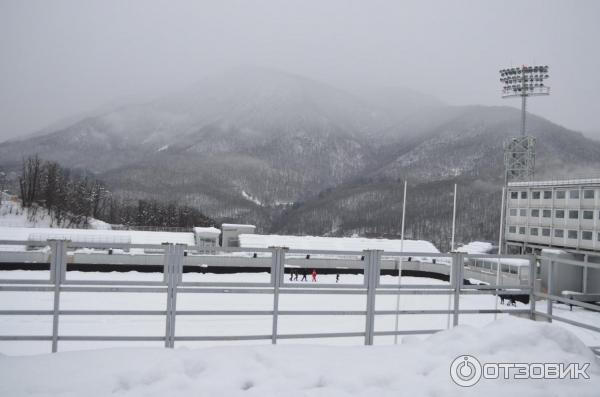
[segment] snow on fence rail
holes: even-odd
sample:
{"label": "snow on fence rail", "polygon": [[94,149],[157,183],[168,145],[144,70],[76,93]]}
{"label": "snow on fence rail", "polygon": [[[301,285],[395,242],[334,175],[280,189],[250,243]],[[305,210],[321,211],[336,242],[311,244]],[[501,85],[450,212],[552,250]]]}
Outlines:
{"label": "snow on fence rail", "polygon": [[[423,329],[375,331],[375,317],[384,315],[435,314],[451,316],[453,326],[458,325],[460,314],[495,313],[506,313],[526,316],[534,320],[538,316],[545,316],[549,319],[565,320],[552,316],[551,309],[548,314],[535,311],[535,296],[541,296],[583,307],[591,307],[592,305],[556,296],[542,294],[535,291],[535,277],[528,277],[528,285],[465,285],[465,266],[469,259],[480,258],[500,260],[510,258],[528,259],[530,274],[536,275],[536,257],[532,255],[525,256],[469,254],[460,252],[445,254],[410,252],[386,252],[379,250],[351,251],[345,252],[321,250],[291,250],[284,247],[256,248],[250,251],[266,255],[270,254],[270,280],[266,282],[185,282],[182,277],[186,245],[180,244],[147,245],[119,244],[120,248],[142,248],[162,251],[162,281],[87,280],[67,280],[67,249],[81,245],[65,240],[50,240],[45,242],[22,241],[9,243],[51,247],[49,279],[0,279],[0,291],[44,291],[53,293],[52,310],[0,310],[0,316],[41,315],[52,316],[52,333],[48,335],[0,335],[0,341],[51,341],[53,353],[57,351],[59,341],[162,341],[166,347],[173,348],[177,341],[205,341],[270,340],[273,344],[282,339],[317,338],[363,337],[365,345],[371,345],[375,336],[386,336],[435,333],[441,329]],[[361,263],[364,276],[362,284],[285,284],[286,255],[300,254],[325,255],[330,254],[362,257]],[[59,324],[61,317],[74,315],[98,315],[165,316],[165,335],[147,336],[121,335],[106,336],[82,335],[59,335]],[[382,256],[450,258],[450,285],[397,285],[380,283]],[[200,336],[194,335],[176,336],[176,317],[189,315],[218,316],[222,315],[263,316],[272,316],[272,328],[269,334],[208,335]],[[165,310],[63,310],[60,306],[62,292],[125,293],[166,293],[167,304]],[[177,310],[177,297],[181,294],[267,294],[273,297],[271,310]],[[278,317],[297,315],[342,316],[365,316],[364,331],[356,332],[302,333],[288,334],[278,332]],[[279,310],[279,297],[284,294],[324,294],[361,295],[366,296],[366,307],[362,310]],[[377,295],[410,295],[447,295],[452,297],[453,305],[446,310],[417,309],[409,310],[376,310],[375,303]],[[460,309],[461,296],[473,294],[528,295],[531,303],[529,309]],[[88,244],[90,248],[107,249],[109,245],[95,242]],[[244,252],[248,249],[228,249],[227,252]],[[252,261],[253,257],[239,257],[243,261]],[[588,326],[585,328],[600,331],[597,327]]]}

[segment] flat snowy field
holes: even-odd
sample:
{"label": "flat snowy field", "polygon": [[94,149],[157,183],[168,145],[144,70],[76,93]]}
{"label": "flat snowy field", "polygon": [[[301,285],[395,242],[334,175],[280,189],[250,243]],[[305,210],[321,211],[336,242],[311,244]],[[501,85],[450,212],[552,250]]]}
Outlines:
{"label": "flat snowy field", "polygon": [[[270,341],[232,342],[177,342],[175,351],[162,348],[162,342],[59,342],[59,354],[49,354],[50,342],[0,342],[0,377],[0,396],[54,395],[59,396],[105,396],[111,394],[123,396],[229,396],[241,394],[263,396],[288,395],[295,396],[400,395],[404,394],[433,396],[472,394],[504,397],[511,393],[530,396],[571,395],[598,396],[600,370],[595,358],[587,346],[600,346],[600,334],[559,323],[551,324],[519,319],[503,314],[495,323],[492,315],[460,315],[460,327],[429,336],[409,336],[401,338],[401,344],[394,347],[392,337],[375,337],[375,346],[362,346],[363,338],[280,340],[277,346],[269,346]],[[483,362],[588,362],[592,364],[589,380],[540,380],[502,381],[482,380],[473,388],[460,388],[451,381],[449,371],[450,361],[462,354],[471,354]],[[164,316],[60,316],[60,335],[164,335]],[[219,335],[270,334],[271,316],[177,316],[176,335]],[[60,309],[129,309],[160,310],[165,308],[165,294],[143,293],[62,293]],[[273,296],[257,294],[178,294],[177,305],[179,310],[270,310]],[[364,331],[364,316],[280,316],[279,333]],[[365,310],[365,296],[313,295],[280,295],[280,310]],[[0,334],[51,334],[51,316],[3,316],[0,320]],[[52,293],[0,292],[0,309],[51,309]],[[404,315],[400,317],[400,330],[446,329],[447,315]],[[400,309],[447,309],[448,296],[403,295]],[[68,272],[68,279],[161,280],[162,274],[136,273],[92,273]],[[220,275],[184,274],[184,281],[268,281],[267,273]],[[600,327],[600,314],[555,304],[553,313]],[[461,296],[461,308],[478,309],[494,308],[495,296]],[[0,271],[0,278],[47,278],[49,272],[25,271]],[[395,296],[378,295],[376,310],[394,310],[396,303]],[[375,330],[394,330],[394,316],[377,316]],[[402,277],[402,284],[446,284],[434,279]],[[342,283],[361,283],[363,276],[341,275]],[[322,275],[318,282],[334,282],[335,275]],[[397,283],[397,278],[383,275],[382,283]],[[545,302],[537,302],[539,309],[545,309]],[[517,308],[528,307],[517,302]]]}

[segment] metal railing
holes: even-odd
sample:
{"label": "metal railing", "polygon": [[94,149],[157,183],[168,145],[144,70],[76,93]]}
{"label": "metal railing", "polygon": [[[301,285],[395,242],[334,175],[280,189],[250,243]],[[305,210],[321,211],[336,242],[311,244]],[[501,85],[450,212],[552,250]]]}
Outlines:
{"label": "metal railing", "polygon": [[[458,325],[460,315],[505,313],[525,316],[533,319],[544,314],[536,311],[534,297],[544,297],[535,291],[535,277],[529,276],[526,285],[470,285],[464,281],[464,273],[469,259],[501,260],[505,258],[526,258],[529,262],[529,275],[536,275],[536,257],[532,255],[474,255],[458,252],[446,254],[411,252],[387,252],[376,250],[342,252],[322,250],[296,250],[283,247],[272,247],[268,249],[227,249],[226,252],[249,252],[265,256],[270,254],[270,280],[266,282],[228,282],[186,281],[182,278],[186,245],[175,244],[151,245],[111,244],[110,248],[162,250],[162,281],[86,280],[72,280],[67,277],[67,250],[78,245],[64,240],[52,240],[47,242],[13,241],[10,245],[51,246],[49,279],[0,279],[0,293],[7,291],[45,291],[53,294],[52,310],[0,310],[0,316],[40,315],[52,317],[52,333],[48,335],[0,335],[0,341],[51,341],[52,351],[56,352],[60,341],[161,341],[169,348],[182,341],[220,341],[269,340],[274,344],[284,339],[363,337],[365,345],[372,345],[376,336],[431,334],[443,329],[386,330],[378,331],[374,327],[376,316],[395,315],[450,315],[454,326]],[[285,282],[286,258],[308,254],[315,256],[356,256],[362,264],[363,280],[361,284],[308,283],[293,284]],[[148,336],[124,335],[115,336],[95,335],[63,335],[58,331],[61,317],[74,315],[163,316],[166,324],[164,335]],[[380,283],[382,257],[405,258],[409,257],[450,258],[450,284],[401,285]],[[61,294],[69,292],[89,293],[162,293],[166,295],[166,310],[61,310]],[[175,333],[177,317],[192,315],[213,316],[272,316],[271,332],[266,334],[210,335],[192,335],[180,336]],[[216,294],[267,294],[272,296],[272,307],[268,310],[181,310],[176,307],[179,294]],[[364,330],[359,332],[279,333],[277,320],[282,316],[307,316],[364,316]],[[367,297],[363,310],[279,310],[279,297],[286,294],[335,295],[361,295]],[[447,309],[376,310],[377,295],[444,295],[452,297],[452,306]],[[529,309],[461,309],[461,296],[475,294],[528,295],[531,303]],[[105,250],[110,247],[102,243],[89,243],[88,248]],[[242,257],[251,264],[253,256]],[[569,301],[556,296],[550,297],[555,300]]]}
{"label": "metal railing", "polygon": [[[546,294],[540,290],[534,290],[534,298],[546,299],[546,312],[539,311],[534,308],[533,313],[536,318],[542,318],[550,322],[554,320],[597,332],[600,332],[600,327],[595,326],[559,316],[553,315],[553,306],[554,302],[565,304],[571,307],[579,307],[596,312],[600,312],[600,306],[591,302],[597,301],[595,296],[590,299],[590,303],[584,300],[592,295],[599,295],[600,290],[593,294],[588,294],[586,290],[587,276],[588,269],[595,269],[600,271],[600,263],[574,260],[551,255],[542,255],[537,257],[537,260],[546,262],[547,270],[547,283]],[[574,292],[569,294],[566,294],[570,297],[556,295],[556,286],[558,279],[557,275],[558,269],[558,265],[577,268],[579,267],[583,268],[582,274],[583,282],[583,293]],[[573,298],[582,298],[583,300]]]}

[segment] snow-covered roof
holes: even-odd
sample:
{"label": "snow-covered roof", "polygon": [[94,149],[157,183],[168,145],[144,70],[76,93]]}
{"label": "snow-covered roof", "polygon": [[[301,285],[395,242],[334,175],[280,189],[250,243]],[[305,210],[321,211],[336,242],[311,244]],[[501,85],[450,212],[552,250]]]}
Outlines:
{"label": "snow-covered roof", "polygon": [[193,229],[195,234],[202,237],[213,237],[217,236],[221,234],[221,230],[214,227],[194,227]]}
{"label": "snow-covered roof", "polygon": [[[370,249],[377,249],[392,252],[397,252],[401,251],[401,240],[375,239],[352,237],[328,237],[306,236],[271,235],[249,234],[239,234],[240,247],[245,248],[267,248],[273,246],[280,246],[295,249],[318,250],[347,251],[360,251]],[[431,242],[419,240],[404,240],[404,252],[440,253],[439,251]]]}
{"label": "snow-covered roof", "polygon": [[194,233],[172,232],[162,232],[140,231],[126,230],[128,231],[82,229],[44,228],[8,227],[0,227],[0,240],[19,241],[35,240],[45,240],[49,238],[65,238],[75,242],[102,243],[116,243],[149,244],[158,245],[164,243],[176,243],[190,245],[195,245]]}
{"label": "snow-covered roof", "polygon": [[492,253],[493,245],[492,243],[486,242],[477,241],[473,241],[456,249],[457,252],[462,252],[470,254],[485,254]]}
{"label": "snow-covered roof", "polygon": [[222,226],[222,228],[256,228],[256,226],[255,225],[245,224],[237,224],[223,223]]}

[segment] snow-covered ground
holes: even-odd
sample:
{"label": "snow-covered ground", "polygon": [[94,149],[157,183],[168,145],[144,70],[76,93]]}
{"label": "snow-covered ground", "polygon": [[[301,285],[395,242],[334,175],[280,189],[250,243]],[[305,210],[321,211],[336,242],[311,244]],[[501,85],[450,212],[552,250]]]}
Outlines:
{"label": "snow-covered ground", "polygon": [[[29,357],[0,357],[0,395],[13,397],[28,396],[181,396],[328,396],[482,396],[490,397],[523,396],[533,397],[562,396],[597,396],[600,383],[600,365],[591,352],[577,337],[559,326],[506,317],[481,328],[463,325],[434,335],[424,340],[405,338],[399,346],[265,346],[217,347],[198,349],[130,348],[58,353]],[[455,358],[465,354],[474,355],[481,363],[591,363],[588,371],[589,379],[538,380],[498,380],[482,379],[473,387],[463,388],[454,384],[450,377],[450,365]]]}
{"label": "snow-covered ground", "polygon": [[[375,346],[362,346],[363,338],[280,340],[277,346],[269,346],[270,341],[228,342],[177,342],[175,350],[164,349],[161,342],[59,342],[59,354],[49,354],[50,342],[12,341],[0,342],[0,366],[0,396],[7,396],[164,396],[228,396],[243,395],[270,396],[397,396],[406,393],[413,396],[481,395],[505,397],[510,394],[532,396],[596,396],[600,385],[600,366],[587,345],[600,345],[600,334],[567,325],[535,322],[501,314],[496,322],[493,315],[461,315],[459,327],[428,336],[404,336],[399,346],[394,346],[392,337],[375,337]],[[470,353],[482,362],[532,362],[591,363],[589,380],[482,380],[473,388],[461,388],[450,381],[449,370],[452,359]],[[60,335],[163,335],[165,327],[163,316],[60,316]],[[271,316],[177,316],[176,335],[219,335],[270,334]],[[165,310],[165,294],[143,293],[62,293],[61,309],[122,309]],[[272,296],[267,294],[179,294],[177,302],[179,310],[269,310],[272,305]],[[279,333],[364,331],[364,316],[279,316]],[[366,298],[361,295],[280,295],[280,310],[364,310]],[[51,316],[3,316],[0,320],[0,334],[51,334]],[[0,310],[19,309],[51,309],[52,293],[2,291],[0,295]],[[122,273],[68,272],[68,280],[162,280],[162,273]],[[404,315],[400,317],[400,330],[446,328],[447,315]],[[436,295],[403,295],[400,303],[401,309],[446,309],[449,297]],[[269,281],[268,273],[236,274],[186,274],[184,281]],[[554,313],[600,327],[600,314],[555,304]],[[494,296],[461,295],[461,308],[494,308]],[[47,279],[48,271],[2,271],[0,279]],[[396,296],[377,295],[376,310],[395,309]],[[433,279],[402,277],[402,284],[442,285],[446,282]],[[394,329],[394,316],[377,316],[376,331]],[[354,284],[363,281],[360,275],[341,275],[341,282]],[[335,275],[318,275],[318,282],[335,283]],[[397,283],[397,277],[382,276],[382,283]],[[545,302],[538,302],[538,309],[545,309]],[[517,308],[528,307],[517,302]]]}

